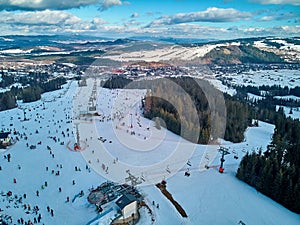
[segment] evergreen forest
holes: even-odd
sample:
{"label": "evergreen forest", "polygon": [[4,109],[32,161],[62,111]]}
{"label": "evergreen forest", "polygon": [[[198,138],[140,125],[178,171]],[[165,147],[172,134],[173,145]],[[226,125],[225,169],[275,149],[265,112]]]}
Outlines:
{"label": "evergreen forest", "polygon": [[[11,109],[17,107],[17,100],[21,100],[24,102],[32,102],[41,99],[41,94],[43,93],[52,91],[60,89],[62,85],[66,83],[66,79],[62,77],[58,77],[60,78],[50,79],[46,81],[40,81],[36,80],[36,81],[30,84],[23,87],[18,87],[12,86],[8,91],[1,93],[0,94],[0,111]],[[6,82],[5,80],[2,82]]]}

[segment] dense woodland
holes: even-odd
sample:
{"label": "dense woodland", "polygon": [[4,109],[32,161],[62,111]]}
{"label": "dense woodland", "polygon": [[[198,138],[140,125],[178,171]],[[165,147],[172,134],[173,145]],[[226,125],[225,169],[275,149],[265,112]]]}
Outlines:
{"label": "dense woodland", "polygon": [[16,98],[10,91],[6,91],[8,92],[0,93],[0,111],[11,109],[16,107],[17,106],[16,102]]}
{"label": "dense woodland", "polygon": [[271,85],[273,86],[266,85],[258,86],[260,87],[254,86],[249,86],[251,85],[245,86],[231,85],[225,82],[224,84],[227,86],[235,88],[238,92],[245,93],[251,93],[260,96],[268,97],[269,96],[280,96],[293,95],[299,97],[300,97],[300,87],[298,87],[290,88],[286,86],[284,87],[277,85]]}
{"label": "dense woodland", "polygon": [[[156,84],[151,85],[151,96],[147,95],[144,102],[144,117],[151,119],[158,117],[165,121],[167,129],[193,142],[200,143],[209,143],[212,125],[210,113],[206,96],[192,78],[184,77],[182,78],[160,79],[153,81]],[[183,89],[191,99],[195,105],[188,104],[183,92],[179,87],[183,88]],[[192,134],[196,134],[199,133],[199,137],[196,137]],[[200,131],[199,128],[199,123],[200,125]],[[196,107],[196,111],[194,111]]]}
{"label": "dense woodland", "polygon": [[[250,109],[249,105],[225,94],[224,108],[217,107],[222,99],[217,97],[221,92],[215,89],[206,81],[196,79],[189,77],[166,78],[134,82],[128,79],[120,77],[115,77],[107,81],[103,86],[109,88],[122,88],[126,86],[126,88],[142,88],[149,89],[147,95],[142,102],[142,106],[144,109],[144,116],[149,119],[160,118],[165,122],[165,126],[171,131],[195,143],[207,144],[225,135],[225,139],[234,142],[240,142],[244,140],[244,133],[247,127],[251,124],[254,114]],[[207,97],[211,97],[211,100],[216,107],[213,116]],[[214,89],[214,92],[206,96],[202,90]],[[188,104],[186,95],[193,101]],[[224,120],[224,127],[220,126]]]}
{"label": "dense woodland", "polygon": [[103,87],[105,88],[114,89],[119,88],[123,88],[131,82],[132,81],[128,79],[123,77],[116,77],[118,76],[110,78],[103,83],[102,84]]}
{"label": "dense woodland", "polygon": [[243,64],[246,63],[283,63],[284,61],[277,55],[271,52],[263,51],[255,47],[245,44],[247,45],[243,44],[239,46],[223,46],[216,48],[212,50],[204,56],[204,59],[214,64],[223,65]]}
{"label": "dense woodland", "polygon": [[[174,92],[171,94],[177,103],[177,108],[175,109],[171,104],[160,98],[154,97],[146,97],[145,104],[148,105],[147,100],[152,105],[144,111],[144,116],[151,119],[158,116],[164,120],[168,129],[177,134],[181,135],[191,141],[193,141],[187,136],[181,134],[181,124],[186,124],[185,129],[189,129],[187,133],[188,134],[195,131],[200,124],[200,131],[196,143],[206,144],[215,140],[223,134],[218,131],[214,133],[214,129],[221,124],[222,115],[225,112],[216,112],[213,119],[211,113],[207,99],[205,95],[197,84],[193,78],[185,77],[173,78],[171,80],[181,86],[188,94],[191,98],[197,110],[199,124],[198,124],[184,116],[192,114],[188,112],[189,108],[186,105],[185,99],[180,97]],[[247,127],[251,124],[253,115],[248,104],[236,100],[236,99],[225,94],[226,119],[226,127],[224,137],[227,140],[234,142],[240,142],[244,140],[244,133]],[[166,88],[163,82],[158,82],[157,91],[162,93]],[[181,119],[178,112],[178,111],[176,111],[185,108],[185,112],[183,114]],[[172,92],[168,86],[168,91]]]}
{"label": "dense woodland", "polygon": [[280,110],[275,122],[276,128],[273,136],[272,143],[268,146],[267,151],[263,153],[260,150],[258,153],[254,152],[250,154],[248,153],[245,155],[241,162],[238,170],[236,176],[250,185],[254,187],[259,191],[291,210],[297,213],[300,213],[300,153],[300,124],[299,120],[293,120],[290,118],[286,118],[281,110]]}
{"label": "dense woodland", "polygon": [[[24,102],[32,102],[41,99],[41,94],[43,93],[52,91],[60,89],[62,85],[66,83],[66,79],[61,77],[59,78],[52,79],[47,81],[43,79],[36,79],[35,81],[31,80],[30,82],[26,84],[28,86],[22,87],[16,87],[12,86],[10,90],[3,93],[0,93],[0,111],[11,109],[17,107],[17,100],[21,100]],[[6,83],[7,85],[7,81],[5,80]]]}
{"label": "dense woodland", "polygon": [[248,93],[259,94],[261,90],[265,92],[265,98],[259,101],[251,102],[251,113],[254,113],[254,118],[263,121],[275,124],[275,131],[271,143],[268,147],[266,152],[258,151],[260,152],[247,153],[244,157],[241,162],[236,176],[250,185],[254,187],[259,191],[296,213],[300,213],[300,164],[300,122],[298,118],[294,120],[289,117],[287,118],[282,107],[276,110],[276,105],[283,105],[293,107],[299,107],[299,102],[291,100],[282,100],[274,99],[273,96],[293,95],[298,96],[300,88],[297,87],[290,89],[286,87],[274,86],[264,86],[260,87],[239,87],[237,90],[237,97],[242,101],[250,103],[243,93]]}
{"label": "dense woodland", "polygon": [[225,94],[225,98],[227,114],[226,127],[224,138],[226,140],[231,141],[235,143],[240,142],[244,140],[244,133],[248,126],[252,125],[252,120],[254,119],[255,115],[254,111],[253,110],[250,106],[250,105],[244,102],[240,101],[238,101],[236,97],[232,97],[228,95]]}

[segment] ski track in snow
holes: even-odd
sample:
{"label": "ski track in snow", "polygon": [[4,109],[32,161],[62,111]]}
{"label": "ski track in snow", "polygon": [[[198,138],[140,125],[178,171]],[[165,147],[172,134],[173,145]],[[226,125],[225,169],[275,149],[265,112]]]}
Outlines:
{"label": "ski track in snow", "polygon": [[[76,133],[76,126],[72,121],[78,112],[74,101],[80,90],[75,82],[69,82],[63,89],[49,93],[45,93],[42,98],[46,109],[44,111],[42,101],[24,104],[19,102],[19,108],[0,112],[1,124],[1,130],[16,129],[23,137],[12,146],[5,150],[0,150],[0,192],[6,193],[12,191],[12,197],[0,196],[0,215],[11,214],[14,224],[21,217],[26,221],[38,216],[32,214],[32,208],[37,205],[42,216],[41,224],[50,225],[58,224],[73,225],[79,225],[86,224],[97,216],[94,207],[87,202],[88,188],[96,187],[106,180],[104,171],[90,170],[97,161],[96,157],[90,158],[92,154],[87,147],[82,153],[70,151],[67,147],[67,143],[75,143]],[[166,199],[154,185],[148,185],[139,187],[153,213],[156,225],[199,224],[237,224],[241,220],[248,225],[255,224],[285,224],[294,225],[299,224],[300,216],[291,212],[235,178],[235,173],[242,156],[248,151],[257,151],[261,146],[264,151],[269,143],[275,126],[259,121],[259,127],[247,128],[245,142],[234,144],[220,140],[223,146],[228,147],[231,153],[225,157],[225,171],[223,175],[217,172],[220,156],[216,150],[219,146],[196,145],[195,149],[188,158],[190,163],[181,162],[183,167],[173,176],[167,179],[167,188],[188,214],[188,218],[182,218],[171,203]],[[148,165],[168,159],[168,154],[173,154],[172,150],[180,138],[166,130],[156,131],[152,127],[149,131],[136,126],[136,135],[139,131],[142,137],[132,137],[143,141],[143,135],[147,138],[156,137],[154,133],[163,134],[166,140],[160,143],[154,138],[153,143],[149,141],[149,148],[160,149],[159,154],[152,150],[146,151],[151,157],[142,157],[146,152],[132,150],[130,144],[126,146],[123,142],[118,139],[118,135],[127,135],[126,128],[114,130],[115,126],[124,123],[131,123],[128,113],[134,114],[133,121],[135,125],[139,122],[144,126],[153,126],[152,122],[139,116],[138,103],[142,91],[132,93],[128,92],[128,97],[133,100],[138,96],[138,100],[132,102],[128,105],[124,104],[124,119],[115,123],[84,120],[81,120],[81,129],[91,131],[89,127],[94,125],[95,137],[93,141],[88,140],[87,145],[94,147],[95,154],[99,154],[98,147],[108,148],[111,156],[108,160],[119,158],[117,163],[110,161],[108,172],[115,173],[115,180],[120,179],[118,172],[124,177],[127,173],[118,169],[119,164],[138,166]],[[102,88],[98,95],[97,106],[100,114],[109,114],[108,103],[117,94]],[[153,172],[156,180],[168,175],[164,167],[155,171],[146,171],[145,177],[149,178]],[[20,198],[25,192],[27,196],[23,200],[23,204],[30,204],[31,208],[29,215],[14,198],[15,193]],[[150,216],[144,208],[139,225],[151,224]],[[101,219],[99,224],[108,224],[112,213]],[[97,138],[101,135],[108,140],[102,144]],[[23,121],[23,109],[25,109],[28,121]],[[47,210],[47,206],[54,210],[54,218]],[[151,205],[152,200],[160,205],[159,209]],[[11,163],[3,157],[11,153]],[[29,149],[25,144],[36,145],[36,149]],[[75,197],[82,189],[85,195],[81,197]],[[85,134],[87,138],[93,136],[87,132],[81,132],[81,135]],[[52,170],[61,172],[59,176],[52,174]],[[188,169],[191,175],[187,178],[184,174]],[[212,166],[207,170],[203,168],[205,164]],[[51,146],[51,155],[46,146]],[[83,99],[87,103],[88,93]],[[105,160],[104,156],[100,154],[100,160]],[[65,202],[68,195],[71,202]],[[42,188],[46,180],[48,185]],[[40,196],[35,196],[38,189]],[[76,185],[71,185],[74,179]],[[62,187],[62,193],[57,189]],[[75,167],[82,171],[75,171]],[[238,156],[237,161],[233,156]],[[94,162],[89,164],[89,159]],[[105,210],[110,210],[108,205]],[[24,139],[24,133],[28,139]],[[56,143],[52,137],[56,137]],[[40,145],[36,144],[41,141]]]}

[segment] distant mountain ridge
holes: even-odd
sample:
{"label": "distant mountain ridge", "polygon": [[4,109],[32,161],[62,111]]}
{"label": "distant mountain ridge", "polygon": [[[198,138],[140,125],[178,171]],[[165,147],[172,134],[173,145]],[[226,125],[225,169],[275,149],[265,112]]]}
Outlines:
{"label": "distant mountain ridge", "polygon": [[[267,37],[244,38],[231,40],[200,39],[192,38],[152,37],[135,37],[115,39],[91,36],[77,35],[64,36],[64,35],[27,36],[15,35],[8,36],[0,36],[0,56],[5,57],[14,57],[21,58],[25,56],[32,59],[37,59],[43,56],[43,59],[48,58],[61,61],[60,56],[84,57],[90,62],[95,56],[100,57],[104,54],[107,59],[127,61],[140,61],[173,62],[192,62],[194,61],[206,64],[230,64],[253,63],[281,63],[285,62],[292,63],[300,63],[300,37],[287,38]],[[70,60],[66,59],[65,62],[77,62],[78,58]],[[56,58],[52,58],[55,54]]]}

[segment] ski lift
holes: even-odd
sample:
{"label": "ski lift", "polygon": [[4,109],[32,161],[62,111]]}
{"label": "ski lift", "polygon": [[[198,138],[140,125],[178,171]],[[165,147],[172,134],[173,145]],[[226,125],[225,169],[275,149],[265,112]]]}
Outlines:
{"label": "ski lift", "polygon": [[170,173],[172,172],[170,171],[169,166],[167,166],[166,170],[169,174]]}
{"label": "ski lift", "polygon": [[78,151],[81,150],[80,144],[79,146],[76,142],[74,145],[74,151]]}
{"label": "ski lift", "polygon": [[207,154],[205,155],[205,159],[209,160],[209,158]]}
{"label": "ski lift", "polygon": [[191,164],[190,160],[188,160],[187,165],[190,166],[191,166]]}
{"label": "ski lift", "polygon": [[222,167],[220,167],[219,170],[220,173],[223,173],[224,172],[224,168]]}
{"label": "ski lift", "polygon": [[190,173],[188,168],[184,175],[188,177],[190,176]]}
{"label": "ski lift", "polygon": [[145,179],[143,173],[141,175],[141,179],[144,183],[145,181]]}

